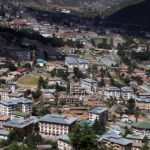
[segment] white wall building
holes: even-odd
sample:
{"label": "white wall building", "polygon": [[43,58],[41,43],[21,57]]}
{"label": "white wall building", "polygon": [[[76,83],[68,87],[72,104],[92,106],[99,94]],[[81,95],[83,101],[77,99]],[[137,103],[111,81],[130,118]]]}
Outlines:
{"label": "white wall building", "polygon": [[97,90],[97,82],[94,80],[86,78],[86,79],[81,80],[81,86],[85,88],[86,92],[86,93],[91,94],[95,93]]}
{"label": "white wall building", "polygon": [[116,87],[108,87],[110,88],[106,88],[106,90],[105,94],[108,99],[112,98],[116,98],[118,100],[119,99],[121,95],[120,94],[120,89]]}
{"label": "white wall building", "polygon": [[89,111],[89,120],[94,121],[97,119],[97,120],[101,121],[106,122],[108,118],[108,108],[102,107],[97,107]]}
{"label": "white wall building", "polygon": [[24,98],[18,98],[20,99],[8,100],[1,100],[0,103],[0,114],[3,114],[9,116],[11,115],[11,112],[16,111],[20,111],[30,114],[32,113],[32,101],[28,99]]}
{"label": "white wall building", "polygon": [[73,150],[72,146],[69,144],[69,139],[68,135],[64,134],[66,135],[60,135],[58,138],[58,142],[57,140],[58,146],[58,150]]}
{"label": "white wall building", "polygon": [[39,130],[41,135],[54,136],[62,135],[64,134],[68,134],[71,129],[76,122],[77,120],[77,118],[73,117],[69,117],[64,115],[52,114],[48,114],[46,115],[41,118],[40,117],[39,124]]}

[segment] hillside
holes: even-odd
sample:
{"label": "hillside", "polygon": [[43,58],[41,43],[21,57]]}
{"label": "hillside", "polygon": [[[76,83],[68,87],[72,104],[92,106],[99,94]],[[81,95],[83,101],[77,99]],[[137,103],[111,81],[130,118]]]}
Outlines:
{"label": "hillside", "polygon": [[129,6],[118,11],[105,19],[106,24],[109,25],[113,26],[112,25],[128,29],[135,30],[145,30],[150,31],[150,2],[149,0],[145,0],[144,2],[130,6]]}
{"label": "hillside", "polygon": [[60,11],[61,9],[65,9],[70,10],[72,14],[77,13],[81,14],[85,14],[87,16],[94,16],[101,15],[102,17],[106,17],[119,10],[123,8],[124,7],[137,3],[142,1],[144,0],[10,0],[12,1],[6,0],[0,0],[0,2],[7,3],[7,2],[12,3],[10,2],[14,3],[14,5],[18,4],[18,3],[24,6],[29,7],[40,9],[48,11]]}

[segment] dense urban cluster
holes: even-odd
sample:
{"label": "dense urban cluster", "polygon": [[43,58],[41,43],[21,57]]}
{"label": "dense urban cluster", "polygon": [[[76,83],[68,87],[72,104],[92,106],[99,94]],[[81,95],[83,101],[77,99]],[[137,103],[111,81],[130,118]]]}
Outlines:
{"label": "dense urban cluster", "polygon": [[[0,14],[0,112],[0,148],[7,150],[46,150],[44,149],[59,150],[150,150],[150,57],[150,46],[149,33],[145,31],[144,36],[134,36],[125,29],[117,28],[107,28],[103,26],[101,20],[96,27],[91,21],[87,20],[81,24],[81,19],[75,21],[76,17],[68,22],[66,17],[59,22],[61,16],[54,16],[53,20],[46,20],[50,15],[45,12],[29,10],[22,7],[18,8],[6,5],[1,5]],[[62,15],[68,13],[63,11]]]}

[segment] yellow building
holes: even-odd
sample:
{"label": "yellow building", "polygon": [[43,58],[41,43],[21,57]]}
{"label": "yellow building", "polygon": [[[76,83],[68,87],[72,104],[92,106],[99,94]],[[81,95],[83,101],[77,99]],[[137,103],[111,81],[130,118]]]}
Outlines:
{"label": "yellow building", "polygon": [[47,69],[45,70],[50,72],[54,70],[55,66],[55,65],[50,63],[46,63],[45,69]]}
{"label": "yellow building", "polygon": [[136,98],[136,102],[135,103],[136,107],[137,107],[142,110],[150,110],[150,99],[148,98]]}
{"label": "yellow building", "polygon": [[100,141],[99,141],[101,146],[107,147],[109,150],[109,148],[113,150],[126,150],[131,149],[132,145],[132,142],[134,141],[121,137],[120,135],[112,133],[111,134],[107,133],[105,134],[100,137]]}

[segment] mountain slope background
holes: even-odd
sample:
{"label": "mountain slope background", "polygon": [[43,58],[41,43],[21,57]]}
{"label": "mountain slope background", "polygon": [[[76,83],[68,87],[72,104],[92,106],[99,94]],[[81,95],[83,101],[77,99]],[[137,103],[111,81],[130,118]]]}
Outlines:
{"label": "mountain slope background", "polygon": [[150,0],[146,0],[141,3],[126,7],[120,10],[106,18],[105,21],[108,24],[114,25],[115,26],[132,30],[138,30],[142,31],[143,30],[150,31]]}

